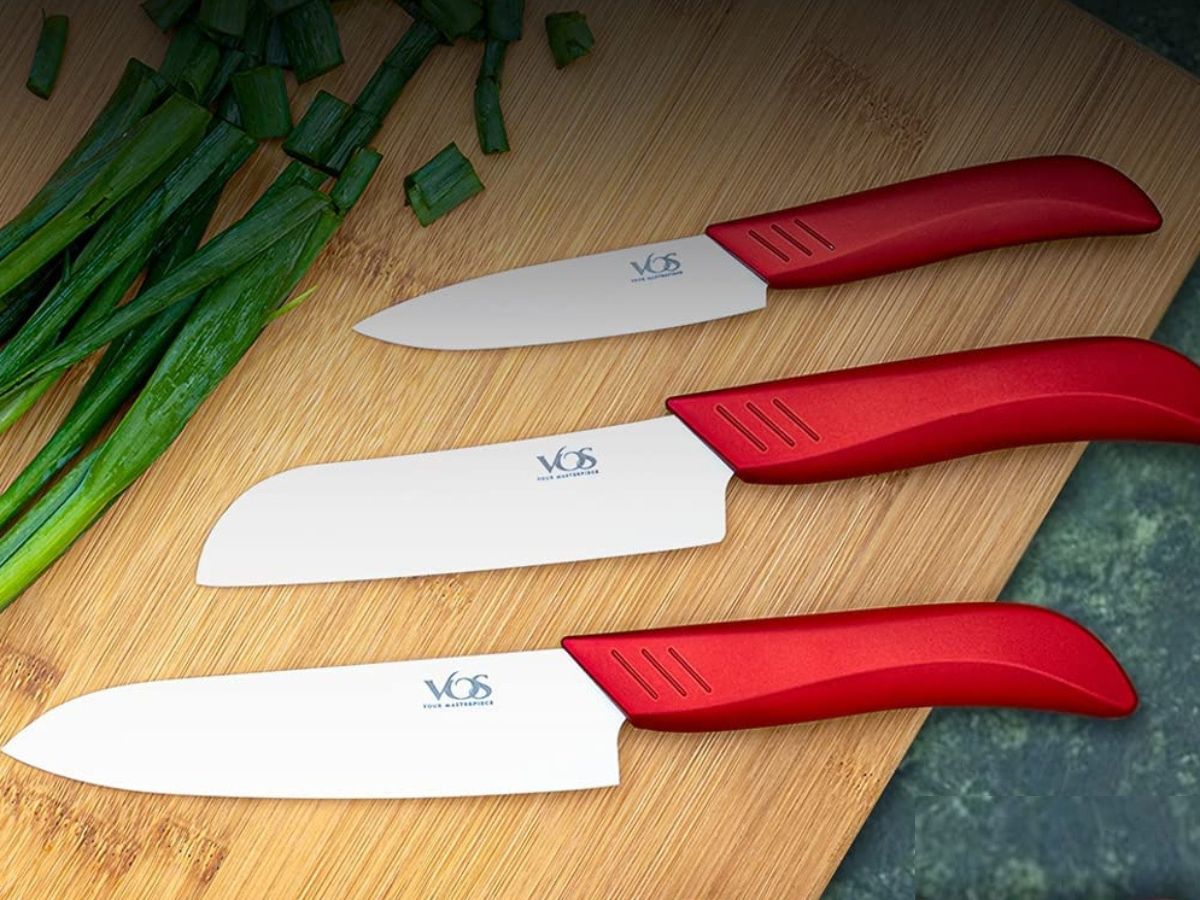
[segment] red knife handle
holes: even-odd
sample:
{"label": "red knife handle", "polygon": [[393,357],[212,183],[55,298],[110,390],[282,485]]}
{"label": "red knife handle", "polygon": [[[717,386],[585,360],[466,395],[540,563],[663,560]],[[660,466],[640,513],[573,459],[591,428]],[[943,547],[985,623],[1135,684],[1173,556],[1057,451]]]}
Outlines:
{"label": "red knife handle", "polygon": [[1200,443],[1200,367],[1168,347],[1133,338],[1082,338],[1020,344],[927,357],[671,398],[666,406],[715,451],[746,481],[764,483],[804,483],[876,474],[1004,448],[1052,442],[1115,439]]}
{"label": "red knife handle", "polygon": [[1002,706],[1109,717],[1127,715],[1137,707],[1137,695],[1119,663],[1095,636],[1072,620],[1043,608],[1007,603],[967,603],[888,608],[567,638],[562,645],[637,726],[663,731],[714,731],[778,725],[892,709],[934,706]]}
{"label": "red knife handle", "polygon": [[1093,159],[1073,156],[1048,156],[1009,161],[951,171],[794,208],[712,225],[705,232],[775,288],[799,288],[841,283],[931,263],[967,253],[1037,241],[1085,236],[1152,232],[1161,225],[1161,216],[1151,200],[1135,183],[1114,168]]}

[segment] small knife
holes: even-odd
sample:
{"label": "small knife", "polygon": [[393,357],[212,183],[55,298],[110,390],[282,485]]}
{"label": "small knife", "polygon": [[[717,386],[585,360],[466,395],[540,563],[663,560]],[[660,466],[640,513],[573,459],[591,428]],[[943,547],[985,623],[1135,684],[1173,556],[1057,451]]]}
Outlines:
{"label": "small knife", "polygon": [[766,306],[766,288],[805,288],[840,283],[914,267],[973,252],[1042,240],[1155,231],[1162,218],[1147,194],[1125,176],[1106,164],[1084,157],[1054,156],[1022,159],[957,170],[767,214],[711,225],[705,234],[506,271],[451,285],[393,306],[355,325],[360,333],[389,342],[424,348],[457,350],[511,347],[579,340],[674,327],[758,310]]}
{"label": "small knife", "polygon": [[4,753],[31,766],[80,781],[128,790],[206,796],[293,798],[407,798],[525,793],[602,787],[619,784],[618,731],[626,719],[635,727],[684,732],[756,728],[898,708],[933,706],[1005,706],[1107,717],[1128,715],[1137,705],[1136,693],[1117,661],[1097,638],[1072,620],[1042,608],[1012,604],[973,603],[902,607],[567,638],[560,649],[148,682],[106,689],[70,700],[39,717],[2,748]]}
{"label": "small knife", "polygon": [[1200,443],[1200,368],[1172,350],[1147,341],[1124,338],[1088,338],[1015,345],[908,360],[673,398],[663,418],[535,439],[414,455],[299,467],[268,478],[237,498],[210,532],[199,561],[197,580],[213,586],[311,583],[475,571],[636,554],[714,543],[725,536],[725,488],[732,475],[749,482],[798,484],[880,473],[1002,448],[1059,441],[1126,439]]}

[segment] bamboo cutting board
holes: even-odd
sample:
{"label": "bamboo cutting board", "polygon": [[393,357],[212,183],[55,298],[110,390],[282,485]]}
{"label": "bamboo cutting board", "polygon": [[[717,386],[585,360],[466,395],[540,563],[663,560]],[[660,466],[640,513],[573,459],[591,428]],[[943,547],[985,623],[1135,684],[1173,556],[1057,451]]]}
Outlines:
{"label": "bamboo cutting board", "polygon": [[[235,495],[280,468],[324,460],[421,451],[593,427],[660,414],[666,395],[954,349],[1057,336],[1150,332],[1200,249],[1200,86],[1061,1],[995,4],[985,0],[648,3],[588,0],[583,5],[599,41],[592,57],[556,73],[539,23],[550,4],[532,1],[525,40],[511,50],[503,96],[515,152],[493,160],[477,153],[470,108],[478,47],[440,48],[413,81],[377,143],[387,158],[376,183],[307,280],[318,292],[304,307],[272,326],[169,452],[49,574],[0,617],[0,740],[49,707],[93,688],[153,678],[549,647],[565,634],[915,602],[995,598],[1076,459],[1077,445],[1008,452],[876,478],[804,488],[732,486],[725,543],[689,551],[527,570],[335,586],[229,590],[197,588],[192,575],[204,534]],[[399,802],[272,802],[135,795],[76,784],[0,759],[0,895],[7,897],[809,897],[819,894],[922,721],[918,711],[712,736],[623,732],[621,788],[559,795]],[[707,223],[975,163],[1038,153],[1090,153],[1125,170],[1158,201],[1168,223],[1156,236],[1075,241],[995,252],[857,284],[772,296],[767,312],[665,332],[565,346],[446,355],[389,346],[354,335],[351,324],[396,299],[500,268],[697,232]],[[60,0],[53,9],[73,14],[67,62],[51,103],[23,91],[41,3],[8,0],[0,65],[0,214],[12,215],[85,129],[131,54],[156,65],[166,44],[132,0]],[[425,231],[402,206],[401,178],[452,139],[476,160],[488,191]],[[338,4],[349,63],[296,93],[296,111],[321,87],[351,98],[409,22],[390,0]],[[4,439],[0,476],[11,477],[52,429],[78,377]],[[272,147],[238,177],[224,218],[244,208],[282,164]]]}

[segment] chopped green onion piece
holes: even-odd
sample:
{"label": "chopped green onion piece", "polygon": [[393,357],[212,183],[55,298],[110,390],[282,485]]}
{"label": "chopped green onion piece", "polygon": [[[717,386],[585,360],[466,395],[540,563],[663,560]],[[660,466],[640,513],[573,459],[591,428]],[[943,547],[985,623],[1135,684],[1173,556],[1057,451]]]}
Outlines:
{"label": "chopped green onion piece", "polygon": [[513,43],[522,37],[525,0],[485,0],[485,17],[488,39]]}
{"label": "chopped green onion piece", "polygon": [[233,74],[246,68],[250,58],[246,53],[237,49],[227,49],[223,52],[219,66],[200,96],[199,101],[203,106],[210,106],[228,87]]}
{"label": "chopped green onion piece", "polygon": [[140,5],[157,27],[164,32],[171,30],[182,20],[197,0],[146,0]]}
{"label": "chopped green onion piece", "polygon": [[216,114],[218,118],[236,127],[242,127],[243,123],[241,111],[232,88],[227,88],[222,94],[217,104]]}
{"label": "chopped green onion piece", "polygon": [[356,99],[355,107],[382,120],[394,105],[404,87],[440,40],[440,33],[428,22],[419,19],[413,23],[393,48]]}
{"label": "chopped green onion piece", "polygon": [[114,205],[154,176],[185,147],[193,144],[203,132],[211,118],[205,110],[175,93],[137,124],[122,141],[117,151],[84,190],[53,217],[0,260],[0,298],[17,286],[99,221]]}
{"label": "chopped green onion piece", "polygon": [[488,78],[496,81],[498,85],[501,81],[503,66],[508,46],[506,42],[495,40],[490,40],[485,43],[485,47],[478,78]]}
{"label": "chopped green onion piece", "polygon": [[548,39],[557,68],[563,68],[571,62],[588,54],[594,43],[594,37],[582,13],[576,11],[548,14],[545,19],[545,23]]}
{"label": "chopped green onion piece", "polygon": [[302,83],[318,76],[340,65],[343,59],[336,23],[328,0],[309,0],[279,17],[283,40],[287,50],[289,61],[298,81]]}
{"label": "chopped green onion piece", "polygon": [[270,29],[273,19],[266,7],[260,2],[252,2],[248,14],[247,21],[240,48],[256,64],[264,63],[267,42]]}
{"label": "chopped green onion piece", "polygon": [[424,228],[468,199],[485,189],[470,162],[459,150],[455,144],[451,143],[423,166],[405,178],[404,183],[407,205],[411,206],[418,220]]}
{"label": "chopped green onion piece", "polygon": [[244,35],[248,17],[249,0],[201,0],[199,11],[196,17],[197,24],[210,32],[240,38]]}
{"label": "chopped green onion piece", "polygon": [[281,21],[280,17],[270,20],[263,57],[264,64],[272,65],[287,69],[292,67],[287,47],[284,41]]}
{"label": "chopped green onion piece", "polygon": [[364,148],[355,152],[330,191],[330,198],[335,209],[340,212],[348,211],[357,203],[373,177],[382,159],[381,154],[370,148]]}
{"label": "chopped green onion piece", "polygon": [[352,112],[352,107],[341,99],[325,91],[320,91],[313,99],[307,111],[287,137],[283,144],[284,151],[294,158],[316,165],[321,165],[329,155],[337,140],[339,134]]}
{"label": "chopped green onion piece", "polygon": [[257,211],[289,187],[298,184],[304,185],[314,189],[320,187],[327,177],[325,173],[300,161],[292,161],[284,168],[251,209],[251,212]]}
{"label": "chopped green onion piece", "polygon": [[487,155],[506,152],[510,149],[506,130],[500,105],[499,84],[495,79],[481,77],[476,82],[474,96],[474,104],[477,134],[481,150]]}
{"label": "chopped green onion piece", "polygon": [[308,0],[261,0],[264,6],[272,16],[278,16],[304,4]]}
{"label": "chopped green onion piece", "polygon": [[420,0],[420,12],[432,23],[451,41],[465,35],[482,22],[483,16],[482,0]]}
{"label": "chopped green onion piece", "polygon": [[52,91],[57,78],[66,44],[68,28],[68,18],[63,15],[55,15],[47,17],[43,14],[43,23],[27,83],[28,90],[44,99],[48,99]]}
{"label": "chopped green onion piece", "polygon": [[207,87],[220,66],[222,50],[204,31],[188,22],[176,31],[169,45],[160,70],[162,77],[172,86],[192,100],[198,100],[205,95]]}
{"label": "chopped green onion piece", "polygon": [[261,140],[286,136],[291,129],[292,122],[286,85],[282,69],[271,66],[262,66],[234,74],[230,80],[241,114],[245,130],[253,137]]}
{"label": "chopped green onion piece", "polygon": [[381,120],[375,116],[354,108],[339,134],[327,157],[322,163],[322,168],[333,174],[339,174],[348,163],[354,152],[367,145],[378,132],[381,126]]}

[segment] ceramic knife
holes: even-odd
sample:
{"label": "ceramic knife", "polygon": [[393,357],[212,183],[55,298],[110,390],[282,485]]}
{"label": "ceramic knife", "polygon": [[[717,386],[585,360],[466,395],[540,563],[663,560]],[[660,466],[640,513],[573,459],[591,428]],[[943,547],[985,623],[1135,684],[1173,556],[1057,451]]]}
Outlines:
{"label": "ceramic knife", "polygon": [[797,484],[881,473],[991,450],[1056,441],[1123,439],[1200,442],[1200,369],[1180,354],[1151,342],[1124,338],[1089,338],[1006,346],[914,359],[672,398],[665,417],[554,436],[438,452],[300,467],[267,478],[236,499],[216,523],[203,548],[196,578],[206,585],[294,584],[436,574],[545,564],[691,547],[720,541],[725,533],[725,487],[733,476],[748,482]]}
{"label": "ceramic knife", "polygon": [[1015,604],[973,603],[902,607],[567,638],[559,649],[147,682],[88,693],[50,710],[13,737],[2,752],[32,766],[76,780],[131,790],[192,795],[291,798],[389,798],[504,794],[593,788],[618,784],[618,733],[622,724],[668,731],[711,731],[781,725],[888,709],[929,706],[1010,706],[1105,717],[1128,715],[1137,698],[1122,668],[1097,638],[1057,612]]}
{"label": "ceramic knife", "polygon": [[1062,156],[1029,158],[957,170],[798,207],[711,225],[704,234],[511,270],[451,285],[393,306],[355,325],[363,335],[420,348],[463,350],[546,344],[668,328],[754,311],[765,307],[767,288],[802,288],[835,284],[914,267],[968,253],[1023,243],[1081,236],[1142,233],[1157,230],[1162,220],[1153,203],[1138,186],[1112,167],[1088,158]]}

